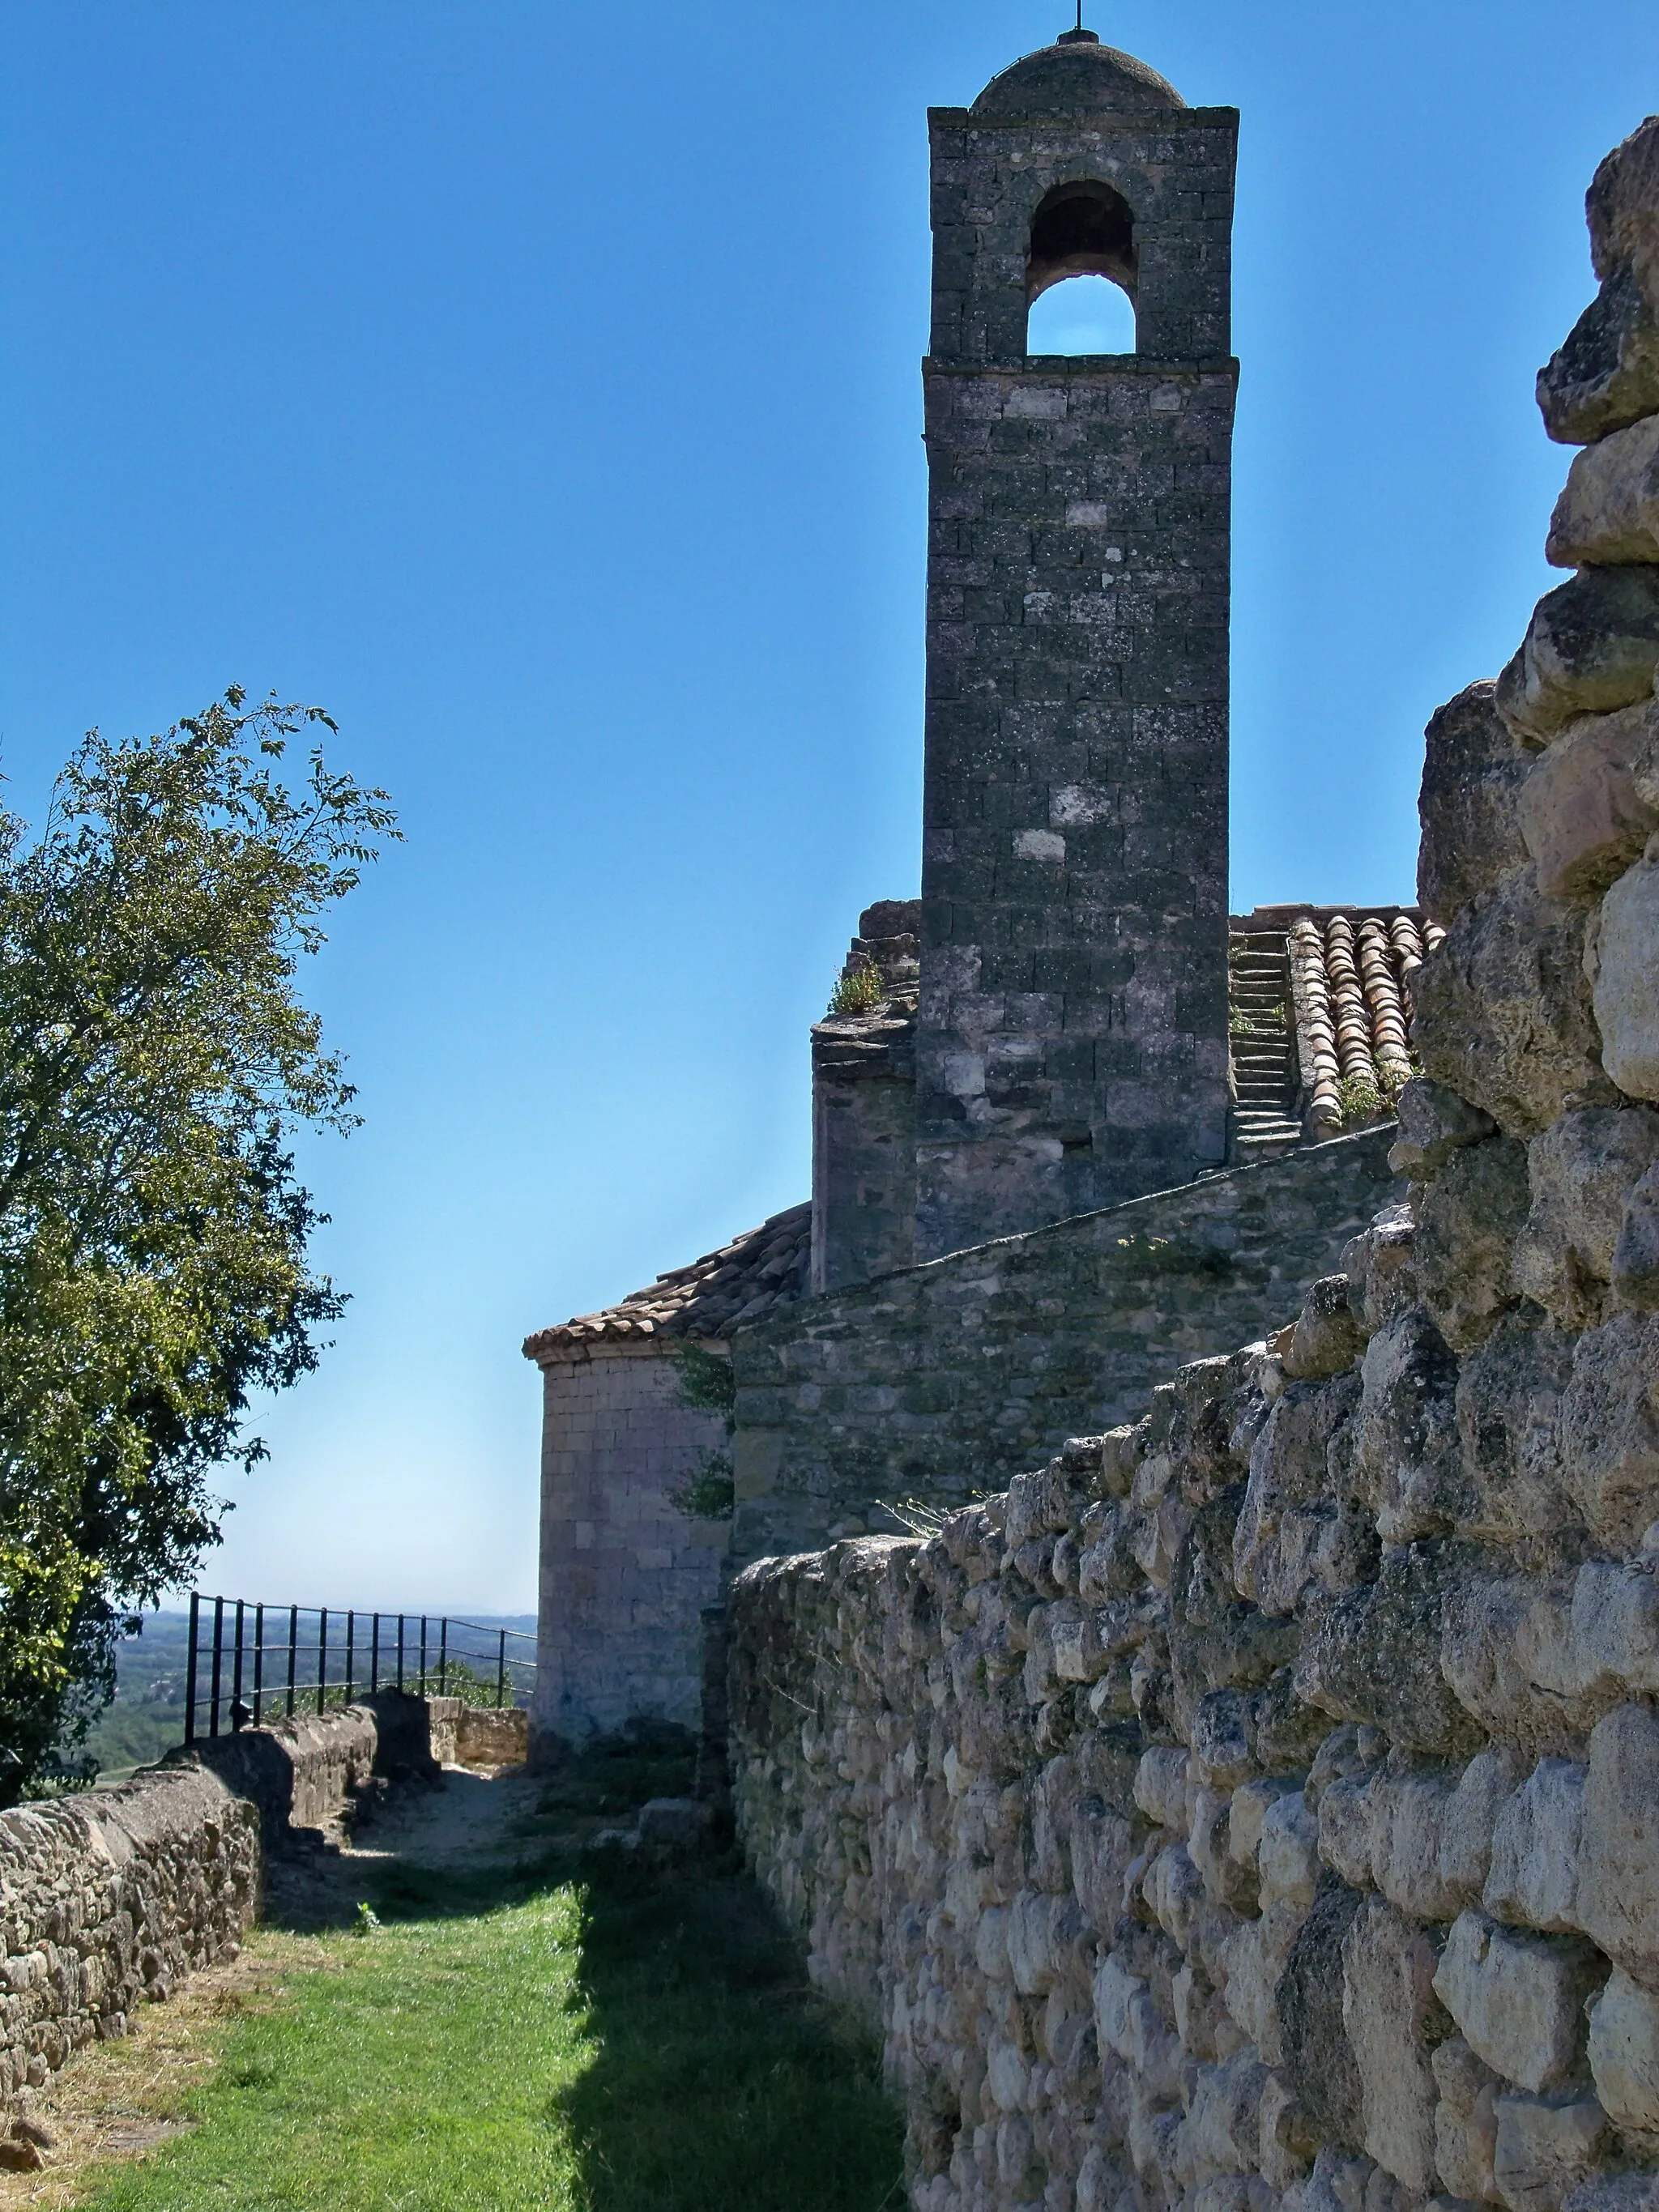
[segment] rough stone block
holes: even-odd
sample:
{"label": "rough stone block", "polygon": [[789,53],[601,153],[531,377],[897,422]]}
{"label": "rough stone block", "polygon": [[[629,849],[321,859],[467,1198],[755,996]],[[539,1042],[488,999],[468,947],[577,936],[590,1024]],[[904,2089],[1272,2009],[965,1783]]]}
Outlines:
{"label": "rough stone block", "polygon": [[1414,980],[1416,1011],[1412,1031],[1426,1074],[1489,1114],[1506,1133],[1530,1138],[1549,1126],[1572,1095],[1595,1085],[1602,1072],[1583,963],[1585,925],[1582,908],[1541,897],[1531,866],[1511,874],[1449,922],[1446,939],[1427,957]]}
{"label": "rough stone block", "polygon": [[1607,1073],[1622,1091],[1637,1098],[1659,1100],[1659,859],[1644,859],[1619,878],[1603,898],[1592,953],[1594,1009],[1601,1042],[1601,1057]]}
{"label": "rough stone block", "polygon": [[1516,1302],[1511,1279],[1513,1243],[1527,1217],[1528,1200],[1526,1150],[1512,1138],[1496,1137],[1458,1149],[1417,1200],[1416,1274],[1419,1294],[1443,1339],[1455,1352],[1471,1352],[1485,1340],[1502,1314]]}
{"label": "rough stone block", "polygon": [[1522,646],[1498,681],[1494,703],[1511,731],[1525,743],[1546,744],[1577,716],[1605,714],[1648,699],[1659,663],[1659,567],[1637,563],[1584,569],[1539,601]]}
{"label": "rough stone block", "polygon": [[1418,897],[1429,917],[1446,926],[1460,909],[1496,890],[1505,877],[1525,865],[1527,854],[1519,824],[1516,801],[1529,764],[1496,709],[1494,682],[1488,680],[1472,685],[1436,712],[1427,727],[1425,765],[1419,804],[1421,833],[1418,866]]}
{"label": "rough stone block", "polygon": [[1584,1817],[1585,1768],[1561,1757],[1540,1760],[1527,1780],[1500,1808],[1494,1826],[1491,1867],[1482,1897],[1486,1911],[1501,1919],[1541,1929],[1565,1930],[1578,1927],[1577,1903],[1581,1839]]}
{"label": "rough stone block", "polygon": [[1588,2056],[1599,2102],[1616,2125],[1650,2131],[1659,2130],[1659,2000],[1616,1966],[1589,2008]]}
{"label": "rough stone block", "polygon": [[1659,1723],[1646,1705],[1626,1702],[1600,1720],[1591,1735],[1576,1905],[1577,1923],[1595,1943],[1641,1985],[1659,1993]]}
{"label": "rough stone block", "polygon": [[1578,2057],[1583,1998],[1589,1984],[1585,1947],[1511,1933],[1478,1911],[1462,1912],[1450,1928],[1433,1982],[1436,1993],[1474,2053],[1509,2081],[1534,2094],[1559,2087],[1568,2081]]}
{"label": "rough stone block", "polygon": [[1497,2100],[1494,2185],[1500,2201],[1512,2212],[1557,2212],[1601,2153],[1607,2136],[1607,2116],[1593,2099],[1550,2100],[1505,2096]]}
{"label": "rough stone block", "polygon": [[1452,2036],[1436,2046],[1431,2064],[1439,2094],[1435,2114],[1436,2164],[1440,2180],[1453,2197],[1478,2202],[1492,2200],[1495,2195],[1492,2175],[1496,2142],[1496,2098],[1501,2085],[1461,2036]]}
{"label": "rough stone block", "polygon": [[1343,1941],[1343,2022],[1354,2056],[1361,2087],[1363,2148],[1411,2192],[1423,2196],[1433,2189],[1435,2177],[1433,2115],[1437,2096],[1430,2062],[1431,2046],[1442,2038],[1433,1985],[1437,1957],[1428,1934],[1379,1899],[1362,1902]]}
{"label": "rough stone block", "polygon": [[1659,561],[1659,415],[1652,416],[1612,434],[1577,455],[1551,519],[1545,556],[1557,567]]}
{"label": "rough stone block", "polygon": [[1587,1108],[1567,1112],[1527,1148],[1530,1200],[1525,1224],[1515,1243],[1514,1275],[1516,1288],[1540,1305],[1564,1328],[1580,1328],[1599,1322],[1632,1188],[1659,1156],[1659,1115],[1645,1109]]}
{"label": "rough stone block", "polygon": [[1637,770],[1647,763],[1659,733],[1659,720],[1650,698],[1618,712],[1589,715],[1568,724],[1539,759],[1521,789],[1517,808],[1524,841],[1536,866],[1539,890],[1545,897],[1588,899],[1600,896],[1640,854],[1648,837],[1659,824],[1659,812],[1638,785]]}

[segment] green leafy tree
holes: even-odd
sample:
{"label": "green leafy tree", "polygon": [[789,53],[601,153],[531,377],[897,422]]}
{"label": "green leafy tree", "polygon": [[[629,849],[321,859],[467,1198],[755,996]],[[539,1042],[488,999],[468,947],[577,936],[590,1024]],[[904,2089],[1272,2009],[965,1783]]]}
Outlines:
{"label": "green leafy tree", "polygon": [[280,767],[290,738],[331,721],[319,708],[246,703],[236,690],[158,737],[114,743],[90,732],[62,773],[39,833],[0,810],[0,1804],[77,1770],[76,1749],[112,1686],[112,1649],[123,1613],[186,1580],[219,1530],[213,1470],[264,1455],[244,1426],[250,1394],[287,1386],[317,1364],[319,1330],[340,1313],[340,1295],[307,1264],[307,1240],[320,1220],[288,1148],[300,1126],[349,1129],[353,1090],[295,988],[301,961],[325,941],[320,920],[397,829],[386,794],[329,769],[319,744],[296,789]]}

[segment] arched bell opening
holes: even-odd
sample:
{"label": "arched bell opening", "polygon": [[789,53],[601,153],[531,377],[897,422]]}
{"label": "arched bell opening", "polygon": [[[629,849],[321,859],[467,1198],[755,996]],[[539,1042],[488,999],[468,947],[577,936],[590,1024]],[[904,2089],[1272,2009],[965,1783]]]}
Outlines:
{"label": "arched bell opening", "polygon": [[1130,354],[1136,349],[1134,305],[1138,265],[1133,210],[1121,193],[1100,180],[1083,179],[1057,186],[1042,201],[1033,216],[1027,266],[1028,354]]}

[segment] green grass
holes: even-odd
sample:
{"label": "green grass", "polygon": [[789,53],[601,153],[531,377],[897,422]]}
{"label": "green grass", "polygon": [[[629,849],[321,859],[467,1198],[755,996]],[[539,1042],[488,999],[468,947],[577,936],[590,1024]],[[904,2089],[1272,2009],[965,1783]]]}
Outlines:
{"label": "green grass", "polygon": [[83,2202],[100,2212],[891,2212],[902,2203],[899,2116],[878,2085],[875,2059],[805,1988],[799,1958],[744,1877],[720,1865],[654,1876],[615,1855],[517,1876],[510,1895],[455,1895],[455,1877],[404,1870],[369,1894],[382,1924],[368,1936],[331,1937],[325,1968],[288,1975],[282,1996],[225,2027],[218,2065],[182,2107],[199,2125],[143,2164],[112,2170]]}

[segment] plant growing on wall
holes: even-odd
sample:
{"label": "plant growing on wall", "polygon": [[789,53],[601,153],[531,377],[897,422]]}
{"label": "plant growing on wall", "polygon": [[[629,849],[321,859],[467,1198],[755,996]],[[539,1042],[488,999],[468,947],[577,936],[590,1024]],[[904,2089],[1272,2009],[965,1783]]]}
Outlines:
{"label": "plant growing on wall", "polygon": [[860,1014],[873,1011],[886,999],[886,987],[878,964],[865,958],[844,969],[836,981],[827,1012],[833,1016]]}
{"label": "plant growing on wall", "polygon": [[[720,1416],[728,1441],[733,1431],[736,1384],[731,1358],[711,1352],[694,1340],[686,1340],[676,1350],[678,1401],[687,1409]],[[671,1504],[690,1519],[729,1520],[735,1510],[734,1466],[729,1451],[705,1450],[692,1474],[667,1492]]]}
{"label": "plant growing on wall", "polygon": [[264,1447],[243,1430],[250,1394],[288,1386],[318,1362],[318,1331],[341,1312],[342,1297],[307,1262],[307,1241],[322,1217],[296,1176],[289,1143],[300,1126],[349,1130],[353,1091],[295,987],[301,962],[324,943],[321,918],[396,830],[386,796],[329,769],[317,747],[296,791],[278,768],[289,739],[331,720],[319,708],[246,703],[237,690],[159,736],[114,743],[90,732],[61,773],[39,832],[0,811],[0,1788],[5,1804],[51,1774],[74,1775],[76,1747],[112,1687],[112,1650],[123,1609],[151,1603],[190,1577],[225,1508],[209,1483],[222,1462],[256,1462]]}

